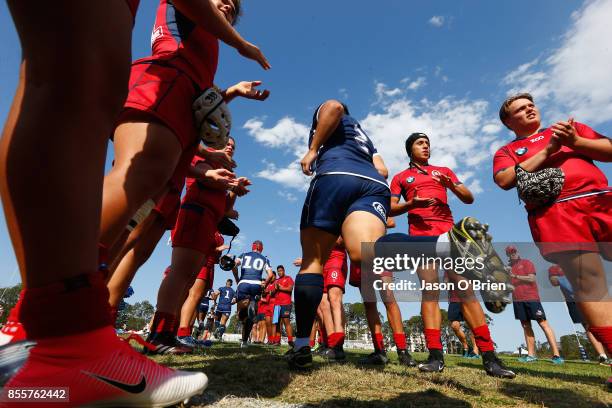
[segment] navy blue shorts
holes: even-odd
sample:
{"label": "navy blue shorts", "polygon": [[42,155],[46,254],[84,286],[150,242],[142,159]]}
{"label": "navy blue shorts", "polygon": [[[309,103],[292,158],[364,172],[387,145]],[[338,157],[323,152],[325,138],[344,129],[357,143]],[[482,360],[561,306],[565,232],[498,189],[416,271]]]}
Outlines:
{"label": "navy blue shorts", "polygon": [[465,321],[461,308],[461,302],[449,302],[448,308],[447,313],[448,311],[448,320],[449,322],[456,321]]}
{"label": "navy blue shorts", "polygon": [[237,301],[240,301],[244,299],[254,300],[256,296],[261,295],[262,288],[260,284],[240,283],[237,289]]}
{"label": "navy blue shorts", "polygon": [[198,312],[201,313],[207,313],[209,309],[209,305],[207,304],[199,304],[198,307]]}
{"label": "navy blue shorts", "polygon": [[573,323],[576,324],[584,324],[583,316],[582,315],[575,302],[566,302],[569,314]]}
{"label": "navy blue shorts", "polygon": [[332,174],[319,176],[312,180],[302,210],[300,229],[304,229],[308,227],[314,227],[336,235],[340,234],[342,225],[346,217],[353,211],[364,211],[374,214],[386,225],[386,219],[390,209],[390,189],[379,182],[356,176],[339,174]]}
{"label": "navy blue shorts", "polygon": [[225,316],[229,318],[231,314],[231,309],[229,310],[221,310],[217,309],[215,313],[215,314],[218,320],[219,319],[223,316]]}
{"label": "navy blue shorts", "polygon": [[279,318],[290,318],[292,310],[292,304],[287,304],[289,305],[279,305]]}
{"label": "navy blue shorts", "polygon": [[539,321],[546,320],[546,316],[542,304],[538,301],[533,302],[514,302],[513,304],[515,319],[522,321],[526,321],[533,320]]}

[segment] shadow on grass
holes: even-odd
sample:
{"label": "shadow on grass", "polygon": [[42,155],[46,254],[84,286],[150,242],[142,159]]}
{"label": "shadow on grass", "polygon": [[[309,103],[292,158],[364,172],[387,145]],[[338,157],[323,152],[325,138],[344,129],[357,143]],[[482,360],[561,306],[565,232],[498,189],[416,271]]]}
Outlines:
{"label": "shadow on grass", "polygon": [[[406,393],[402,393],[393,399],[361,401],[347,398],[331,399],[323,401],[315,406],[325,408],[345,407],[354,408],[396,408],[419,407],[426,407],[430,408],[439,407],[467,408],[473,406],[467,402],[460,399],[450,397],[435,390],[430,389],[422,392]],[[305,405],[309,407],[313,407],[316,405]]]}
{"label": "shadow on grass", "polygon": [[[530,368],[525,364],[518,363],[514,364],[506,360],[504,360],[508,368],[515,372],[517,376],[524,375],[539,377],[543,377],[551,379],[555,379],[573,382],[579,382],[592,385],[599,385],[603,384],[604,379],[602,376],[594,374],[584,374],[574,373],[566,371],[562,371],[564,366],[553,366],[551,362],[551,367],[554,370],[547,371],[541,366],[537,367],[541,369]],[[469,363],[459,362],[455,364],[457,366],[471,368],[475,368],[475,366]]]}
{"label": "shadow on grass", "polygon": [[609,407],[609,405],[597,400],[585,396],[568,389],[560,391],[548,388],[514,382],[504,382],[500,387],[499,391],[507,396],[520,399],[526,403],[531,403],[539,406],[562,407],[570,407],[574,408],[581,407],[590,407],[594,408],[599,407]]}

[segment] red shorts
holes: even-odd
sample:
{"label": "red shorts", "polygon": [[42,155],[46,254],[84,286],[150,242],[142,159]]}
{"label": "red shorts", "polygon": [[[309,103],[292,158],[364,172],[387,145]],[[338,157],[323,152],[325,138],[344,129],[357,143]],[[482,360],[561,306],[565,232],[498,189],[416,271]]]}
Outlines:
{"label": "red shorts", "polygon": [[268,303],[265,303],[260,301],[259,303],[258,301],[258,314],[262,314],[266,315],[270,312],[268,310],[270,309]]}
{"label": "red shorts", "polygon": [[426,221],[428,222],[417,223],[413,223],[409,224],[409,235],[420,236],[438,236],[446,233],[451,230],[454,225],[453,221]]}
{"label": "red shorts", "polygon": [[207,255],[211,255],[215,254],[216,242],[215,233],[221,218],[208,208],[199,206],[194,204],[183,203],[179,211],[176,225],[171,236],[173,247],[180,247],[193,249]]}
{"label": "red shorts", "polygon": [[[208,256],[206,263],[200,270],[196,278],[197,279],[205,280],[207,284],[205,290],[206,291],[212,288],[213,283],[214,279],[214,267],[216,258]],[[212,258],[212,263],[211,261]]]}
{"label": "red shorts", "polygon": [[156,212],[164,219],[164,223],[167,230],[171,230],[175,227],[177,219],[180,206],[180,191],[171,188],[166,194],[159,199],[157,204],[152,211]]}
{"label": "red shorts", "polygon": [[589,196],[556,203],[549,207],[530,211],[528,219],[533,239],[539,245],[541,255],[553,263],[553,259],[548,259],[547,255],[561,252],[578,250],[594,252],[604,252],[610,253],[610,248],[604,251],[598,243],[607,243],[612,242],[612,192]]}
{"label": "red shorts", "polygon": [[[362,275],[361,272],[361,267],[355,264],[351,263],[350,266],[350,271],[349,284],[354,287],[360,288],[361,286]],[[385,277],[393,277],[392,272],[385,271],[376,276]]]}
{"label": "red shorts", "polygon": [[[148,114],[171,130],[175,135],[184,150],[196,145],[199,140],[193,117],[192,104],[199,94],[197,87],[187,75],[178,69],[165,65],[163,61],[152,60],[150,57],[136,61],[132,64],[129,83],[129,90],[124,109],[117,123],[122,123],[135,120],[133,115],[143,111]],[[139,112],[130,112],[130,108]]]}
{"label": "red shorts", "polygon": [[324,293],[327,293],[330,287],[338,287],[342,289],[343,293],[345,292],[346,281],[347,277],[347,265],[345,260],[338,260],[341,262],[332,262],[330,266],[329,260],[326,264],[323,271],[324,281]]}

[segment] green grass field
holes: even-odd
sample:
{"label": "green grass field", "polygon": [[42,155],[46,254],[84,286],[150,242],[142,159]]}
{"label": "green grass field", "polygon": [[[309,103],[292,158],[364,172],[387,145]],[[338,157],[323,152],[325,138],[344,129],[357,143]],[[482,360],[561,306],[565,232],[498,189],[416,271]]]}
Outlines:
{"label": "green grass field", "polygon": [[[572,361],[560,366],[544,361],[533,363],[520,363],[514,358],[505,359],[506,364],[518,374],[515,380],[499,380],[487,376],[481,368],[481,360],[469,360],[456,356],[446,356],[447,367],[442,374],[421,374],[414,368],[398,366],[395,353],[389,353],[392,362],[385,367],[368,369],[357,367],[356,361],[365,351],[349,351],[347,363],[331,365],[318,356],[311,372],[290,372],[282,356],[287,349],[253,345],[243,353],[237,343],[218,343],[204,352],[189,356],[163,356],[156,359],[163,364],[179,369],[204,371],[209,377],[209,386],[204,396],[193,399],[192,406],[205,406],[233,395],[229,406],[241,405],[242,398],[257,398],[262,406],[282,406],[286,403],[305,406],[342,407],[483,407],[511,406],[530,407],[606,407],[612,405],[612,393],[606,391],[603,383],[610,374],[610,368],[593,363]],[[426,355],[418,352],[415,359],[424,360]]]}

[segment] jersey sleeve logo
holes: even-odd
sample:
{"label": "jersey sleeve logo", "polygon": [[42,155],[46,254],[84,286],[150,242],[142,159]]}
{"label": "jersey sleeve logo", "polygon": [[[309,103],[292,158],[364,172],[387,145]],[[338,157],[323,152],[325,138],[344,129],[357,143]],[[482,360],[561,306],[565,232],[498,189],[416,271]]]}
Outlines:
{"label": "jersey sleeve logo", "polygon": [[442,174],[437,170],[433,170],[431,173],[431,175],[435,177],[438,177]]}
{"label": "jersey sleeve logo", "polygon": [[413,183],[415,181],[415,177],[411,176],[409,176],[406,180],[407,183]]}
{"label": "jersey sleeve logo", "polygon": [[526,147],[522,147],[516,150],[515,149],[515,153],[519,156],[521,156],[528,152],[528,148]]}

